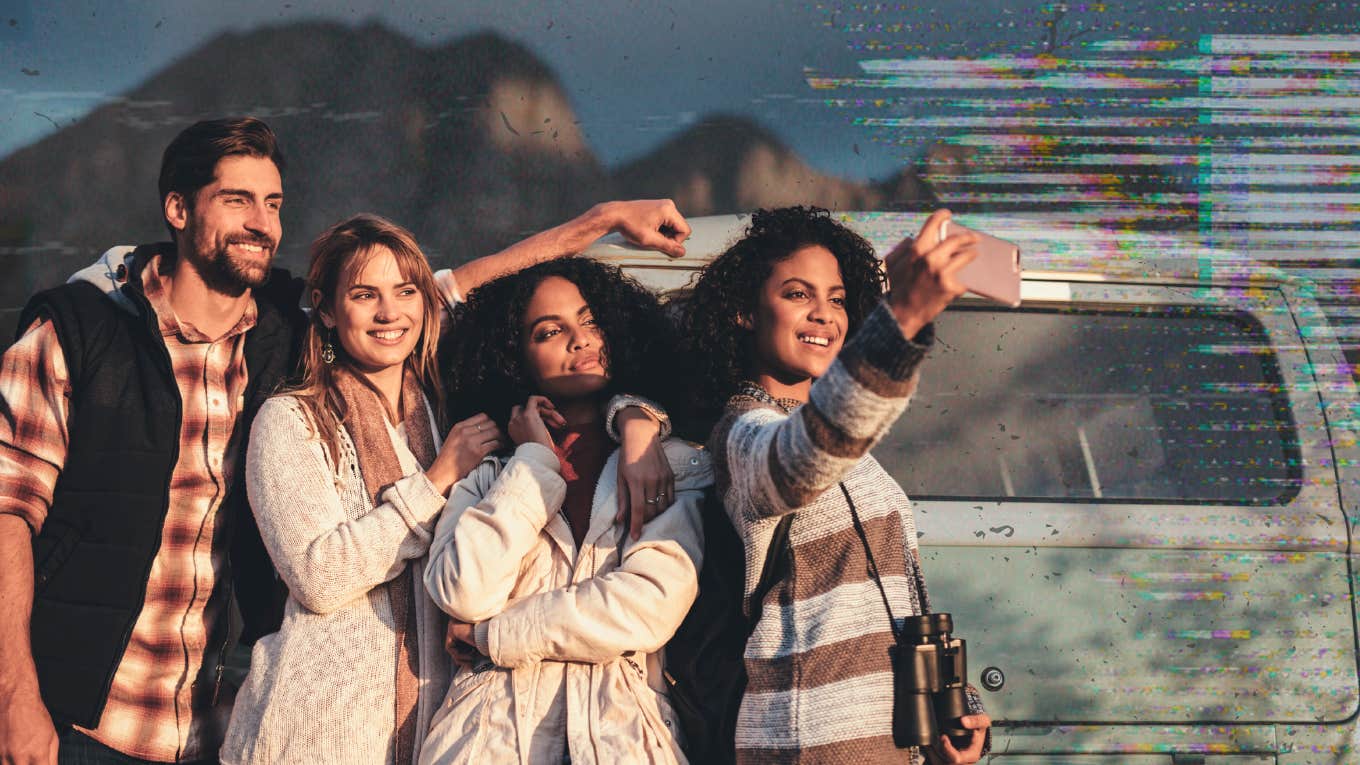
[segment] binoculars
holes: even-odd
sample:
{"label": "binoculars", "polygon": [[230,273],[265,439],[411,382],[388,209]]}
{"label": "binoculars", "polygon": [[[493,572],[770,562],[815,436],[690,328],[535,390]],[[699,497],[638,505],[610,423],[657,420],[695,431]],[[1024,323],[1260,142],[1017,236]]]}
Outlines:
{"label": "binoculars", "polygon": [[950,613],[932,613],[906,618],[891,653],[894,682],[893,734],[895,745],[900,748],[928,746],[936,742],[941,734],[949,736],[952,743],[959,748],[965,747],[971,739],[971,731],[963,727],[960,718],[968,713],[966,691],[966,641],[952,636],[953,625]]}

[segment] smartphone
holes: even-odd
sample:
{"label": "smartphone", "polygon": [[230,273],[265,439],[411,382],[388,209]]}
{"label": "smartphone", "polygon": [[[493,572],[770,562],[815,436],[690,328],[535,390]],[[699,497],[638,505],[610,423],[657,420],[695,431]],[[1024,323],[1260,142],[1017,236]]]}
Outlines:
{"label": "smartphone", "polygon": [[1020,251],[1016,244],[954,223],[952,219],[944,221],[940,230],[941,241],[953,231],[970,231],[978,236],[978,257],[959,271],[959,278],[968,290],[978,295],[1011,307],[1019,307],[1021,300],[1021,282]]}

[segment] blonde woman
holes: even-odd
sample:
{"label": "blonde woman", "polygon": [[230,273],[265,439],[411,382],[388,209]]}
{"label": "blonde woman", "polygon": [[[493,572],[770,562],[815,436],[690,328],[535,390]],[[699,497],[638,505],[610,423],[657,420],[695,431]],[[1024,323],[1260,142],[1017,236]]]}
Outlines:
{"label": "blonde woman", "polygon": [[441,619],[420,590],[422,564],[434,525],[450,487],[500,441],[500,431],[484,415],[459,422],[439,444],[440,387],[434,357],[443,302],[426,259],[409,232],[376,216],[357,216],[328,229],[314,242],[307,282],[313,310],[305,346],[301,384],[263,404],[253,426],[247,456],[247,490],[264,542],[289,592],[281,631],[260,640],[253,649],[250,674],[239,694],[221,757],[224,763],[267,762],[410,762],[442,689],[439,678],[447,674],[447,660],[439,640]]}

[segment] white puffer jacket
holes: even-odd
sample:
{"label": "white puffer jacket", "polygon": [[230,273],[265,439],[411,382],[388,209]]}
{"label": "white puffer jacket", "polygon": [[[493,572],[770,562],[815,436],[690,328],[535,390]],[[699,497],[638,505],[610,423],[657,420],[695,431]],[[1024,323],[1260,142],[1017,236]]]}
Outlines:
{"label": "white puffer jacket", "polygon": [[683,763],[678,721],[665,695],[661,650],[680,624],[697,594],[697,572],[702,560],[701,501],[712,476],[706,454],[673,439],[663,445],[675,476],[676,501],[649,524],[636,542],[615,522],[618,451],[607,460],[594,494],[589,527],[579,551],[560,511],[566,491],[556,454],[539,444],[522,444],[504,465],[488,460],[455,487],[436,529],[424,578],[433,601],[455,618],[476,624],[477,642],[490,663],[457,673],[421,750],[421,764],[483,763],[560,764],[566,751],[574,765],[626,763]]}

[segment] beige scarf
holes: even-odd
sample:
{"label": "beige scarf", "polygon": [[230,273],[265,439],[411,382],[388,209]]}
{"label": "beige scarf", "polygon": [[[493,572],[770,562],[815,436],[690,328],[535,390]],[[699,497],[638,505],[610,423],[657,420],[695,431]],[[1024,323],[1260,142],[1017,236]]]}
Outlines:
{"label": "beige scarf", "polygon": [[[335,385],[348,407],[344,425],[355,447],[365,488],[375,507],[381,504],[379,495],[404,475],[387,427],[388,409],[381,395],[372,385],[343,366],[335,369]],[[395,727],[395,764],[402,765],[412,762],[415,747],[419,668],[419,653],[412,574],[409,566],[386,585],[392,606],[398,651],[395,672],[396,702],[394,711]],[[435,456],[435,443],[425,396],[414,374],[408,368],[404,375],[399,414],[405,424],[409,449],[422,468],[428,468]]]}

